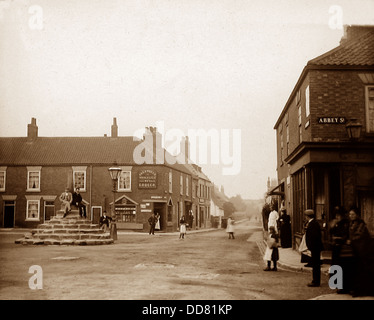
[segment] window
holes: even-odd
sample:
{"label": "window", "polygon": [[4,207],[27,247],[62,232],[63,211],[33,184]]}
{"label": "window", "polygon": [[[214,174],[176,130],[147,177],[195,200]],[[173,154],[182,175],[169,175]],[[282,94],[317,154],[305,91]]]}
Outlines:
{"label": "window", "polygon": [[299,132],[299,143],[303,142],[302,141],[302,117],[301,112],[302,114],[301,108],[301,104],[298,108],[298,116]]}
{"label": "window", "polygon": [[189,196],[189,179],[187,175],[186,178],[186,196]]}
{"label": "window", "polygon": [[131,171],[128,171],[122,170],[118,180],[118,191],[131,191]]}
{"label": "window", "polygon": [[170,171],[169,174],[169,193],[172,193],[172,171]]}
{"label": "window", "polygon": [[0,192],[5,191],[6,181],[6,167],[0,167]]}
{"label": "window", "polygon": [[181,174],[180,179],[180,195],[183,195],[183,177]]}
{"label": "window", "polygon": [[27,207],[26,216],[26,220],[32,221],[33,220],[39,220],[40,202],[40,200],[27,200]]}
{"label": "window", "polygon": [[374,133],[374,86],[367,86],[366,89],[366,131],[369,133]]}
{"label": "window", "polygon": [[305,100],[306,112],[306,116],[307,118],[310,114],[310,103],[309,90],[309,86],[307,86],[305,92]]}
{"label": "window", "polygon": [[287,124],[286,131],[286,135],[287,149],[287,155],[289,155],[289,150],[290,152],[289,147],[289,141],[290,143],[289,138],[289,127]]}
{"label": "window", "polygon": [[41,171],[41,167],[27,167],[28,172],[27,173],[27,191],[35,191],[37,192],[41,191],[40,187]]}
{"label": "window", "polygon": [[73,182],[74,190],[78,188],[80,189],[80,192],[86,192],[86,171],[87,167],[73,167]]}

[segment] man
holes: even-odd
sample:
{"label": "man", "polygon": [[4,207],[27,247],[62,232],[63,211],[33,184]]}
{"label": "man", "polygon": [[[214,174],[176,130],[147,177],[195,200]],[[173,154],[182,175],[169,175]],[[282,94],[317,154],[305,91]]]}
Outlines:
{"label": "man", "polygon": [[60,200],[64,206],[65,207],[64,211],[65,210],[63,218],[65,218],[67,214],[67,213],[71,211],[71,206],[70,206],[72,199],[72,194],[70,193],[68,188],[65,188],[65,192],[63,192],[60,196]]}
{"label": "man", "polygon": [[311,253],[311,263],[313,271],[312,282],[307,285],[310,287],[320,287],[321,269],[321,262],[320,258],[323,247],[322,241],[321,230],[320,226],[318,222],[315,218],[314,210],[310,209],[306,209],[304,213],[307,220],[308,220],[306,228],[306,244]]}
{"label": "man", "polygon": [[154,235],[155,227],[155,226],[157,222],[157,218],[155,213],[153,213],[151,217],[148,219],[149,225],[150,223],[150,228],[149,235]]}
{"label": "man", "polygon": [[78,188],[76,188],[76,190],[73,194],[73,201],[72,203],[78,207],[80,216],[86,218],[86,207],[82,202],[82,197],[80,193],[80,189]]}
{"label": "man", "polygon": [[104,227],[104,232],[106,232],[109,227],[109,223],[112,219],[112,218],[107,216],[106,213],[106,211],[104,211],[103,214],[104,215],[100,217],[100,219],[99,223],[100,227]]}

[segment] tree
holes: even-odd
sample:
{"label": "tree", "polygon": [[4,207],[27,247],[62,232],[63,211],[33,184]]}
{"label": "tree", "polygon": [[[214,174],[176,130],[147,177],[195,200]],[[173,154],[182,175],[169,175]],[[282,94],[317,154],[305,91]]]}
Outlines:
{"label": "tree", "polygon": [[228,217],[233,214],[236,210],[236,209],[233,203],[229,202],[225,202],[223,205],[224,212],[224,216],[227,217]]}

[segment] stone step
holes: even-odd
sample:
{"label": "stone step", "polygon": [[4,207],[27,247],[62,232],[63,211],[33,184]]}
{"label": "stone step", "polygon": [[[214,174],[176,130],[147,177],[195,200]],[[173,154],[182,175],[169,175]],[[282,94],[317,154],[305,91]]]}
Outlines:
{"label": "stone step", "polygon": [[35,236],[37,236],[41,234],[78,234],[80,233],[85,234],[89,233],[90,234],[103,234],[105,230],[96,228],[88,229],[80,229],[76,228],[72,229],[52,228],[54,229],[34,229],[30,232]]}
{"label": "stone step", "polygon": [[100,226],[97,224],[88,223],[84,224],[85,223],[67,224],[60,224],[56,223],[58,224],[41,224],[37,226],[37,229],[45,230],[58,229],[100,229]]}
{"label": "stone step", "polygon": [[43,239],[45,240],[37,239],[30,239],[22,238],[15,241],[16,244],[31,245],[106,245],[113,244],[115,240],[108,238],[110,239],[81,239],[77,240],[71,239],[64,239],[60,240],[56,239]]}
{"label": "stone step", "polygon": [[66,240],[70,239],[72,240],[93,239],[110,239],[110,235],[109,233],[97,234],[90,234],[72,233],[66,234],[63,233],[59,234],[39,234],[36,236],[31,237],[31,239],[35,240],[40,239],[40,240],[51,239],[61,240],[66,239]]}

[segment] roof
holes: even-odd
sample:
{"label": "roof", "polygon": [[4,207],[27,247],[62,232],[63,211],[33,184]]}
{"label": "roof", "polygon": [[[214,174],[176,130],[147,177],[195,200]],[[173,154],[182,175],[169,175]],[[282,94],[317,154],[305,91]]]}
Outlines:
{"label": "roof", "polygon": [[211,196],[212,200],[219,208],[223,209],[223,206],[225,202],[229,201],[229,200],[225,194],[220,191],[219,190],[217,186],[214,186]]}
{"label": "roof", "polygon": [[[374,70],[374,26],[351,26],[350,28],[352,36],[347,39],[344,39],[339,46],[309,61],[302,71],[302,72],[283,109],[274,127],[276,129],[282,120],[287,110],[289,105],[293,100],[296,93],[310,70],[315,70],[329,68],[333,68],[336,70],[345,70],[348,68],[356,68]],[[354,30],[360,29],[360,36],[354,36]]]}
{"label": "roof", "polygon": [[308,65],[330,65],[341,66],[345,65],[354,66],[374,66],[374,28],[371,28],[363,35],[357,38],[345,41],[337,47],[329,51],[324,54],[313,59],[308,62]]}
{"label": "roof", "polygon": [[[114,138],[110,137],[38,137],[31,141],[25,137],[14,137],[0,138],[0,165],[7,165],[30,166],[33,165],[86,165],[90,164],[99,165],[111,165],[115,162],[119,165],[136,165],[133,156],[135,148],[143,141],[128,135],[128,137],[118,137]],[[179,164],[170,165],[166,162],[165,165],[179,171],[190,173],[185,167]]]}

